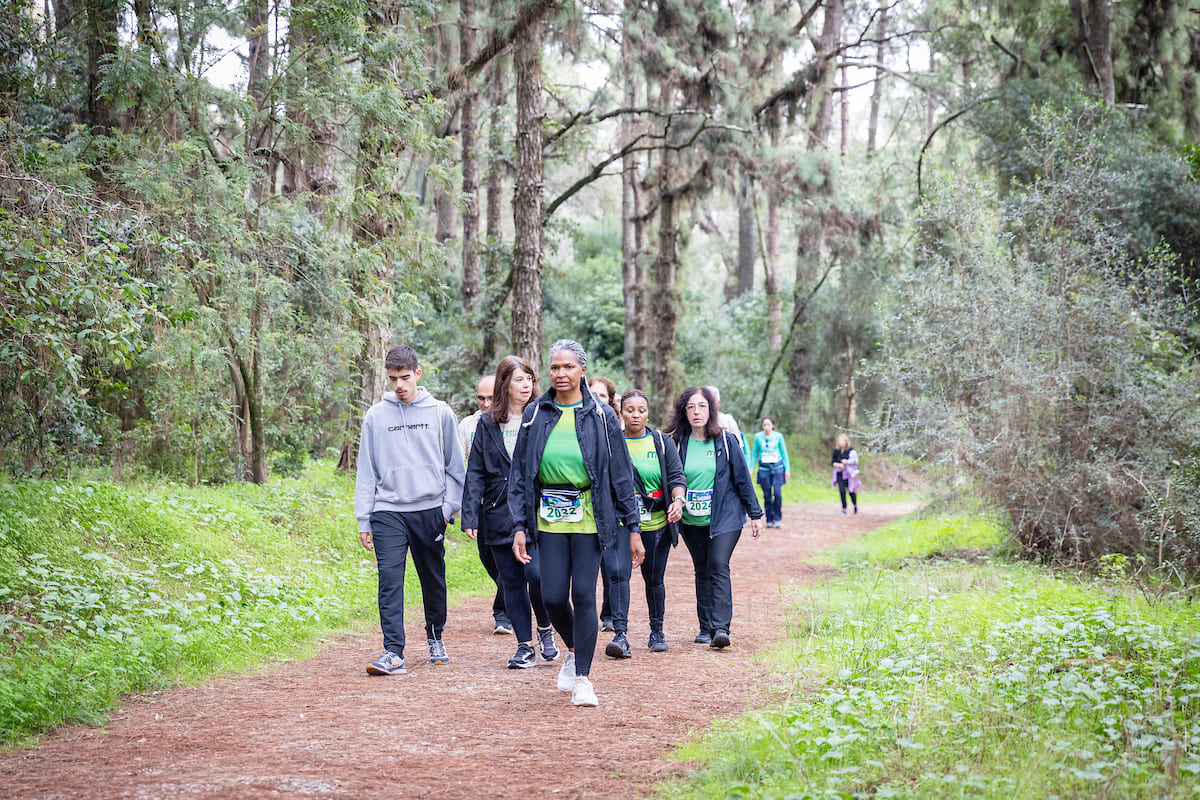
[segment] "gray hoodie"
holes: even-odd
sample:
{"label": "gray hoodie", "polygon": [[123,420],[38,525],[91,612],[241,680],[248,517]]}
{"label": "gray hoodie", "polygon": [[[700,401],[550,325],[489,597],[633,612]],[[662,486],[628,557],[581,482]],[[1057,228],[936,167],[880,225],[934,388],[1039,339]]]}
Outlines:
{"label": "gray hoodie", "polygon": [[437,400],[422,387],[418,387],[417,397],[410,403],[403,403],[390,391],[364,415],[358,455],[355,506],[360,531],[370,530],[369,516],[375,511],[420,511],[441,507],[444,519],[450,519],[461,508],[465,471],[455,415],[445,403]]}

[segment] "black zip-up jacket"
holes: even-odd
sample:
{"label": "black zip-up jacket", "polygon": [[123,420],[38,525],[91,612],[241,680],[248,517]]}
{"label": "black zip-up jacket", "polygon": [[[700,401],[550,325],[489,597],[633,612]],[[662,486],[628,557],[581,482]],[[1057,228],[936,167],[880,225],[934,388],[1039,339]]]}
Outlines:
{"label": "black zip-up jacket", "polygon": [[[714,486],[710,522],[710,537],[741,530],[746,521],[746,514],[755,519],[761,518],[763,513],[754,490],[750,474],[740,447],[727,448],[727,440],[737,441],[725,431],[714,440],[715,452],[715,467]],[[686,466],[687,448],[691,438],[688,431],[684,431],[681,437],[678,432],[672,436],[680,450],[681,462]]]}
{"label": "black zip-up jacket", "polygon": [[[669,506],[671,499],[671,489],[678,487],[686,488],[686,480],[682,463],[674,440],[659,431],[647,427],[646,431],[651,434],[660,465],[665,504]],[[636,491],[641,495],[649,510],[650,504],[646,499],[646,490],[640,474],[634,468],[633,475]],[[678,529],[676,523],[668,523],[667,527],[674,545],[678,543]]]}
{"label": "black zip-up jacket", "polygon": [[[614,411],[608,404],[597,404],[591,392],[585,390],[581,407],[575,411],[576,433],[591,486],[593,510],[600,544],[603,549],[614,547],[617,541],[617,525],[623,522],[631,531],[640,531],[640,519],[636,501],[632,466],[625,446],[623,433]],[[513,531],[524,530],[528,542],[537,542],[537,512],[541,487],[537,477],[549,433],[561,417],[561,411],[554,405],[554,391],[550,390],[526,407],[514,451],[508,489],[508,502]]]}
{"label": "black zip-up jacket", "polygon": [[462,524],[463,529],[477,529],[485,545],[503,545],[512,543],[514,530],[508,506],[508,484],[512,461],[504,444],[502,429],[492,420],[490,412],[479,417],[468,461],[463,497]]}

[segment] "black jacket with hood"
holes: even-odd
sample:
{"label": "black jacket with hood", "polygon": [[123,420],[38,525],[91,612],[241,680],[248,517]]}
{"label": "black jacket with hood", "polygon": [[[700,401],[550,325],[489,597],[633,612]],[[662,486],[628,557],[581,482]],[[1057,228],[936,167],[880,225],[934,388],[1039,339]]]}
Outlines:
{"label": "black jacket with hood", "polygon": [[[632,531],[640,531],[640,518],[636,501],[632,466],[625,446],[623,433],[614,411],[608,404],[598,404],[590,390],[583,389],[582,405],[575,413],[576,433],[591,486],[593,511],[601,548],[606,549],[616,546],[618,524],[623,523]],[[513,455],[508,488],[508,504],[512,519],[512,529],[525,531],[528,542],[537,542],[537,512],[541,487],[537,477],[548,436],[563,413],[554,404],[554,390],[550,389],[525,408]]]}
{"label": "black jacket with hood", "polygon": [[[665,505],[670,505],[671,489],[678,487],[687,488],[682,462],[674,440],[660,431],[647,427],[645,431],[652,436],[661,471]],[[646,493],[644,484],[639,473],[634,468],[633,473],[636,491],[643,496],[643,502],[646,502]],[[678,523],[668,523],[667,528],[674,544],[678,542]],[[651,504],[647,502],[648,510]]]}
{"label": "black jacket with hood", "polygon": [[508,484],[512,461],[503,440],[503,430],[493,421],[490,413],[483,413],[478,421],[468,460],[465,485],[463,494],[462,529],[477,529],[485,545],[504,545],[512,542],[514,529],[508,506]]}
{"label": "black jacket with hood", "polygon": [[[710,523],[710,537],[741,530],[746,521],[746,514],[755,519],[760,519],[763,515],[744,456],[736,438],[724,430],[715,440],[715,471]],[[678,432],[673,435],[680,452],[681,461],[686,465],[687,449],[692,437],[685,430],[680,437]]]}

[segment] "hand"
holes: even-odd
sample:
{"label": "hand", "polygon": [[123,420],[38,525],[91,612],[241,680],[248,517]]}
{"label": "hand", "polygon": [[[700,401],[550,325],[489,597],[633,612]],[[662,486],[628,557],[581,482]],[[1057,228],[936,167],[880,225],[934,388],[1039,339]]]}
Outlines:
{"label": "hand", "polygon": [[515,531],[512,548],[514,555],[520,563],[527,564],[531,562],[533,558],[526,552],[526,536],[525,531]]}
{"label": "hand", "polygon": [[363,547],[368,550],[373,550],[372,532],[369,530],[359,531],[360,541]]}
{"label": "hand", "polygon": [[464,529],[464,532],[470,539],[475,540],[477,537],[477,529],[472,528],[470,529]]}
{"label": "hand", "polygon": [[682,497],[676,497],[669,506],[667,512],[667,518],[668,522],[675,523],[679,522],[682,518],[682,514],[684,502]]}
{"label": "hand", "polygon": [[752,538],[757,539],[761,534],[760,521],[757,519],[751,519],[750,521]]}
{"label": "hand", "polygon": [[784,482],[786,483],[790,481],[790,471],[785,471],[785,480]]}
{"label": "hand", "polygon": [[632,561],[632,567],[638,568],[645,558],[645,548],[640,533],[631,532],[630,539],[630,545]]}

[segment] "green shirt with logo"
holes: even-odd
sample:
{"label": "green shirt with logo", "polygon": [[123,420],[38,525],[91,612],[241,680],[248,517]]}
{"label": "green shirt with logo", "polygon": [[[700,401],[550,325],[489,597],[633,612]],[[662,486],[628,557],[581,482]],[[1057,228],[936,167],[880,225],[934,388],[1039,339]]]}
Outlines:
{"label": "green shirt with logo", "polygon": [[[641,478],[647,494],[659,492],[663,489],[661,468],[652,433],[647,432],[642,437],[625,439],[633,466]],[[638,500],[641,519],[641,528],[644,532],[660,530],[667,525],[666,510],[646,512],[644,499],[639,496]]]}
{"label": "green shirt with logo", "polygon": [[687,487],[682,521],[688,525],[699,526],[708,526],[711,521],[711,505],[716,471],[715,444],[714,440],[698,440],[691,438],[685,443],[688,449],[685,467],[685,476]]}
{"label": "green shirt with logo", "polygon": [[[581,407],[582,402],[566,406],[555,404],[562,414],[548,436],[537,477],[543,489],[538,501],[538,530],[542,532],[561,533],[596,533],[596,525],[593,512],[589,478],[579,444],[575,422],[576,413]],[[556,490],[547,486],[568,486],[583,490],[577,494],[569,490]]]}

